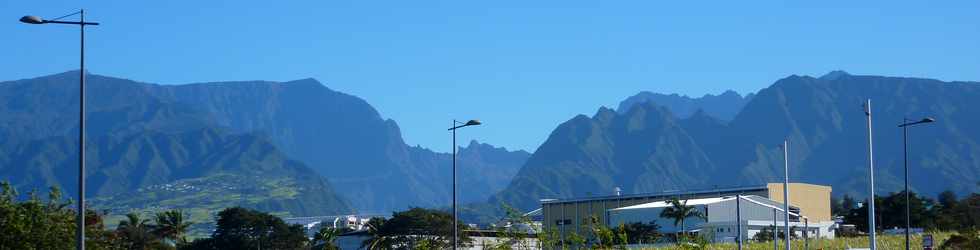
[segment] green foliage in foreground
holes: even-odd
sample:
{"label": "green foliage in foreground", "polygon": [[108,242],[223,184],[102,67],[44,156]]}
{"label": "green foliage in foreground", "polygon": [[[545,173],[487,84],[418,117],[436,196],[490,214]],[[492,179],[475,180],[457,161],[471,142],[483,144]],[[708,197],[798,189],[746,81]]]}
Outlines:
{"label": "green foliage in foreground", "polygon": [[[938,202],[911,192],[909,206],[911,212],[910,223],[913,227],[921,227],[931,231],[953,231],[970,230],[980,225],[980,194],[974,193],[959,200],[951,190],[939,194],[937,198]],[[876,223],[877,231],[890,228],[905,228],[905,192],[897,192],[882,196],[876,196],[875,199],[877,219]],[[832,212],[836,215],[843,216],[845,224],[853,224],[859,230],[867,232],[868,226],[867,207],[857,205],[857,201],[846,195],[841,199],[831,199]],[[868,202],[864,199],[863,204]]]}
{"label": "green foliage in foreground", "polygon": [[[406,211],[393,213],[392,219],[378,218],[372,218],[367,225],[370,238],[363,242],[362,247],[369,249],[447,249],[453,246],[453,216],[446,212],[437,210],[420,208],[413,208]],[[464,232],[465,224],[457,222],[459,245],[464,246],[470,244],[471,240]]]}
{"label": "green foliage in foreground", "polygon": [[[70,209],[71,201],[62,200],[60,189],[51,188],[46,201],[37,196],[36,192],[31,192],[27,200],[19,201],[17,191],[8,182],[0,182],[0,249],[71,249],[75,247],[76,219],[76,211]],[[184,243],[184,236],[189,225],[181,211],[175,210],[158,213],[151,219],[143,218],[136,214],[128,214],[127,219],[121,222],[115,230],[106,229],[103,219],[105,215],[88,210],[85,219],[86,245],[87,249],[171,249]]]}
{"label": "green foliage in foreground", "polygon": [[236,207],[223,210],[219,213],[217,221],[217,228],[210,238],[198,239],[179,249],[192,249],[196,250],[203,249],[213,250],[222,249],[307,249],[308,239],[305,233],[305,229],[300,225],[288,225],[280,218],[270,214],[244,208]]}

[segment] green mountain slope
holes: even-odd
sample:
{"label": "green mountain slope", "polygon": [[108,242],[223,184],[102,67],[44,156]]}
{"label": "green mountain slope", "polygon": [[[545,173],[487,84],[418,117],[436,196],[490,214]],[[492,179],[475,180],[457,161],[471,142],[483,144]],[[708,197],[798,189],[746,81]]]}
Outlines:
{"label": "green mountain slope", "polygon": [[838,72],[831,77],[817,78],[802,76],[787,77],[762,90],[727,124],[702,112],[695,112],[691,117],[679,120],[664,109],[650,103],[634,105],[628,112],[618,114],[602,109],[594,117],[578,116],[560,125],[526,163],[509,187],[490,199],[491,203],[505,202],[526,209],[536,207],[538,199],[575,197],[610,194],[613,187],[620,186],[626,194],[721,186],[752,185],[782,180],[782,152],[778,147],[784,139],[789,139],[791,180],[833,186],[835,195],[849,194],[860,197],[866,193],[867,166],[866,125],[861,105],[868,98],[873,100],[875,122],[876,188],[880,193],[900,190],[902,183],[902,133],[897,126],[904,118],[935,117],[939,122],[912,128],[910,133],[911,149],[910,153],[911,181],[914,190],[930,195],[949,189],[961,193],[980,191],[980,130],[974,129],[980,125],[980,98],[980,84],[973,82],[945,82],[927,79],[871,76],[856,76]]}
{"label": "green mountain slope", "polygon": [[[202,83],[171,86],[149,85],[155,97],[195,107],[209,113],[216,123],[238,132],[260,132],[269,135],[276,145],[289,155],[307,164],[334,183],[340,191],[347,194],[357,209],[374,213],[386,212],[414,207],[434,207],[447,205],[451,196],[451,155],[444,153],[438,153],[424,148],[407,146],[395,121],[383,118],[366,100],[330,89],[314,79],[303,79],[283,83],[259,81]],[[473,150],[464,150],[460,157],[460,185],[471,190],[460,195],[460,201],[482,201],[505,186],[530,154],[523,151],[497,151],[490,147],[475,147],[479,144],[471,144]]]}
{"label": "green mountain slope", "polygon": [[[240,205],[293,215],[319,215],[351,212],[351,207],[324,178],[298,161],[292,160],[279,150],[265,135],[253,133],[234,133],[218,126],[210,115],[191,106],[156,97],[151,92],[152,85],[123,80],[113,81],[94,81],[89,86],[87,141],[87,194],[95,206],[117,210],[139,209],[151,206],[170,206],[184,208],[203,208],[227,205]],[[77,186],[77,91],[77,85],[69,84],[77,78],[76,74],[66,73],[45,77],[0,83],[0,116],[4,117],[0,132],[5,137],[0,143],[0,175],[21,190],[42,189],[52,186],[59,187],[73,197]],[[149,187],[172,184],[190,180],[210,180],[217,175],[243,180],[262,178],[281,181],[291,196],[272,195],[254,202],[226,203],[217,196],[182,204],[164,205],[166,200],[189,198],[174,194],[167,198],[137,191]],[[249,190],[256,195],[262,195],[265,190],[245,189],[258,182],[225,182],[227,188]]]}
{"label": "green mountain slope", "polygon": [[[415,206],[439,207],[448,204],[451,191],[451,156],[447,154],[405,145],[396,122],[381,117],[377,111],[362,99],[332,90],[312,78],[288,82],[251,81],[189,84],[183,85],[159,85],[90,74],[88,79],[88,134],[90,138],[110,137],[116,140],[138,135],[148,136],[147,132],[172,134],[203,129],[218,129],[224,133],[260,135],[289,159],[295,159],[333,183],[337,193],[344,193],[356,210],[369,213],[380,213]],[[48,76],[0,83],[0,137],[0,160],[14,161],[7,152],[35,141],[73,138],[77,133],[77,71]],[[459,182],[468,189],[460,195],[460,201],[482,201],[505,186],[530,154],[523,151],[510,151],[472,143],[461,151]],[[106,179],[104,186],[91,190],[101,195],[119,194],[149,185],[159,185],[164,178],[154,173],[158,167],[151,166],[141,172],[133,172],[125,178]],[[74,185],[62,185],[63,180],[71,180],[72,172],[38,170],[19,175],[13,180],[39,186],[56,185],[72,190]],[[70,141],[65,141],[56,152],[41,156],[41,151],[22,154],[40,161],[50,161],[77,154]],[[150,151],[131,156],[135,159],[157,159],[165,151]],[[176,143],[188,147],[197,142],[190,138]],[[0,172],[13,170],[0,164]]]}

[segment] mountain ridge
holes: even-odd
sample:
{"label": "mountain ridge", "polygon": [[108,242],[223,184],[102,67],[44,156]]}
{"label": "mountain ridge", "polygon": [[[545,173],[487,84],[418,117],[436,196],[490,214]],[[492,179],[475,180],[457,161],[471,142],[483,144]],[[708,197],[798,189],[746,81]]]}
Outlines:
{"label": "mountain ridge", "polygon": [[[162,85],[98,75],[88,75],[88,135],[93,136],[110,133],[124,134],[145,131],[180,131],[200,127],[219,127],[233,134],[264,134],[276,147],[329,179],[339,192],[351,195],[354,208],[362,211],[383,212],[415,206],[441,206],[450,192],[449,187],[451,156],[422,148],[412,149],[403,142],[397,122],[382,117],[371,105],[361,98],[332,90],[312,78],[283,82],[261,81],[236,81],[196,83],[180,85]],[[11,114],[20,116],[0,124],[0,135],[7,135],[20,141],[77,133],[77,112],[61,112],[65,110],[77,110],[77,85],[78,71],[0,83],[0,97],[12,97],[0,99],[0,114]],[[494,166],[500,169],[485,169],[496,174],[514,173],[529,153],[522,151],[511,151],[511,160],[492,163],[480,156],[481,152],[494,153],[493,149],[485,148],[466,155],[482,160],[461,164],[461,171],[473,173],[460,176],[460,182],[481,191],[467,193],[469,200],[484,200],[492,192],[509,181],[509,176],[481,180],[478,166]],[[393,197],[386,194],[411,190],[407,195]],[[112,111],[100,116],[100,109]],[[37,93],[48,95],[42,98]]]}
{"label": "mountain ridge", "polygon": [[647,102],[653,102],[666,107],[680,118],[687,118],[700,111],[724,121],[730,121],[756,94],[750,93],[744,96],[732,90],[727,90],[717,95],[707,94],[696,98],[685,95],[674,94],[664,94],[647,91],[642,91],[621,101],[617,109],[620,113],[625,113],[634,105]]}
{"label": "mountain ridge", "polygon": [[[913,144],[909,157],[913,191],[933,195],[947,189],[962,193],[976,192],[980,173],[980,132],[966,128],[980,126],[980,112],[966,107],[980,105],[980,82],[944,82],[933,79],[852,75],[837,71],[826,78],[792,75],[781,79],[755,94],[732,120],[724,122],[702,110],[687,117],[664,117],[650,121],[645,113],[663,109],[659,114],[669,114],[670,108],[647,102],[647,106],[636,104],[627,112],[612,113],[603,107],[592,117],[578,115],[559,125],[522,168],[512,184],[489,200],[491,204],[502,203],[516,205],[524,210],[534,208],[538,199],[582,197],[609,192],[614,185],[621,185],[626,193],[658,192],[670,189],[672,181],[679,190],[709,188],[716,186],[742,186],[782,181],[782,151],[779,147],[783,140],[789,141],[790,180],[832,186],[835,196],[848,195],[862,198],[867,172],[867,132],[861,105],[868,98],[872,99],[875,116],[876,191],[886,193],[901,188],[901,131],[896,127],[903,117],[933,116],[938,122],[910,130],[910,140]],[[652,138],[636,141],[611,135],[650,132],[667,131],[659,134],[659,138],[674,138],[670,141]],[[656,159],[708,159],[700,165]],[[627,161],[582,161],[596,156],[635,160]],[[635,121],[617,126],[602,126],[615,121]],[[699,176],[701,181],[686,180],[685,174]],[[659,129],[665,126],[673,128],[674,132]],[[577,169],[592,169],[588,175]],[[565,182],[579,185],[571,189]],[[686,141],[694,141],[693,145],[685,146]],[[637,168],[646,164],[653,168]]]}

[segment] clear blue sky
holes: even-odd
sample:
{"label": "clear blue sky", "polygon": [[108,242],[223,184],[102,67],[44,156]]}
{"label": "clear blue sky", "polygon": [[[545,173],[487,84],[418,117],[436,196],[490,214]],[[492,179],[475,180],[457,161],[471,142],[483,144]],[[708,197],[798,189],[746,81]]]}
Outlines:
{"label": "clear blue sky", "polygon": [[236,80],[289,80],[314,77],[330,88],[362,97],[376,107],[384,117],[398,121],[407,142],[446,152],[450,147],[446,129],[452,119],[481,118],[487,125],[464,130],[460,140],[476,139],[512,149],[533,150],[547,138],[553,128],[577,114],[592,114],[601,106],[614,107],[622,99],[643,90],[699,96],[731,89],[743,93],[756,91],[789,74],[820,75],[838,68],[857,74],[930,77],[945,80],[980,80],[980,4],[976,1],[809,1],[802,3],[756,1],[310,1],[4,1],[0,2],[0,49],[0,80],[11,80],[57,73],[77,68],[77,30],[71,27],[23,25],[16,20],[26,13],[52,18],[85,7],[90,19],[104,24],[88,30],[89,72],[147,82],[170,84]]}

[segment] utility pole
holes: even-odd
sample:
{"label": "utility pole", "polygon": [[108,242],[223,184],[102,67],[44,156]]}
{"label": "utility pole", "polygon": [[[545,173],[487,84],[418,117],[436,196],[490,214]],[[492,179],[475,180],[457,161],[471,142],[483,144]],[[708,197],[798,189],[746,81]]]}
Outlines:
{"label": "utility pole", "polygon": [[736,195],[736,224],[737,232],[736,241],[738,246],[738,250],[742,250],[743,248],[742,231],[741,222],[742,222],[741,218],[740,203],[741,197],[740,195]]}
{"label": "utility pole", "polygon": [[870,250],[876,250],[875,212],[874,175],[873,152],[872,127],[872,122],[871,101],[869,98],[865,105],[865,113],[867,118],[868,140],[868,148],[869,152],[868,156],[869,172],[869,190],[868,205],[869,235],[869,240]]}
{"label": "utility pole", "polygon": [[773,250],[777,250],[778,248],[778,242],[779,242],[778,238],[778,234],[777,219],[776,221],[777,215],[777,209],[773,207],[773,222],[772,226],[773,232]]}
{"label": "utility pole", "polygon": [[808,219],[807,217],[803,217],[804,221],[804,230],[803,234],[804,240],[804,248],[805,250],[809,250],[808,240],[809,230],[808,223]]}
{"label": "utility pole", "polygon": [[789,212],[788,179],[788,143],[785,139],[783,144],[784,158],[784,182],[783,189],[784,201],[783,206],[785,214],[784,221],[785,249],[786,250],[790,250],[790,243],[791,235],[789,224]]}

